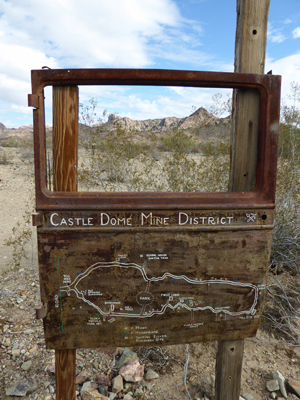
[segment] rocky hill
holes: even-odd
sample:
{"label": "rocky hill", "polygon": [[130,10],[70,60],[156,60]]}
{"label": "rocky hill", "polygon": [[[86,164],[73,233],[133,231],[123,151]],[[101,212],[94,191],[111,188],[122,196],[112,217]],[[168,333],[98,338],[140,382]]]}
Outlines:
{"label": "rocky hill", "polygon": [[[174,117],[169,117],[158,119],[134,120],[114,114],[110,115],[107,122],[100,126],[103,130],[108,130],[114,127],[120,127],[126,130],[132,130],[143,136],[150,131],[157,133],[162,133],[176,128],[204,138],[213,136],[216,137],[220,136],[223,137],[229,135],[229,118],[219,119],[205,109],[201,107],[189,116],[182,118]],[[16,128],[7,128],[0,121],[0,146],[7,147],[16,147],[28,144],[29,146],[33,141],[33,125],[23,126]],[[86,134],[87,130],[85,125],[79,123],[79,138],[84,138]],[[52,128],[46,125],[46,135],[52,137]],[[95,125],[92,129],[97,129],[100,125]]]}

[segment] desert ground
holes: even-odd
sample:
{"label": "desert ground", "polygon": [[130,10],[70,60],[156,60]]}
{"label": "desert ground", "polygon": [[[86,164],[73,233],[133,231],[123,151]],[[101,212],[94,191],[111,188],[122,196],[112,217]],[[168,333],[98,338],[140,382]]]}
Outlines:
{"label": "desert ground", "polygon": [[[35,319],[35,309],[40,308],[38,272],[34,229],[32,242],[25,249],[28,259],[22,258],[18,267],[13,266],[12,247],[7,245],[6,241],[12,234],[12,229],[19,223],[23,224],[25,211],[31,209],[34,195],[33,157],[29,150],[20,148],[5,148],[7,155],[7,162],[0,165],[0,205],[1,209],[0,248],[0,333],[0,400],[16,399],[13,389],[19,383],[23,383],[29,389],[22,395],[18,394],[18,398],[51,400],[55,398],[54,351],[45,349],[42,322]],[[145,365],[145,370],[154,369],[158,374],[158,378],[143,382],[137,392],[138,385],[129,384],[117,393],[116,399],[149,399],[160,400],[183,399],[214,399],[210,376],[214,375],[217,342],[193,344],[189,346],[188,353],[185,345],[150,348],[135,348],[131,350],[137,354],[141,364]],[[277,370],[286,378],[300,383],[300,348],[263,331],[259,330],[256,337],[245,340],[245,346],[242,373],[241,395],[243,399],[263,400],[284,398],[280,390],[269,391],[266,386]],[[77,399],[84,399],[82,392],[83,382],[89,382],[100,390],[100,382],[104,375],[110,380],[118,374],[116,363],[123,349],[98,349],[92,350],[78,349],[77,354],[76,372],[78,379],[76,389]],[[106,383],[105,395],[115,398],[110,392],[111,388]],[[288,399],[299,398],[289,392]],[[187,353],[189,358],[185,376],[184,366],[187,361]],[[88,397],[92,398],[108,398],[106,397]]]}

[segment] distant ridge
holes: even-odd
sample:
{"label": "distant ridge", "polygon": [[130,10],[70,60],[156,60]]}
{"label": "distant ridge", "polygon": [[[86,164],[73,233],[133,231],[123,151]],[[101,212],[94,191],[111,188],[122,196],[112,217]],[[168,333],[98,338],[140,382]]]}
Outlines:
{"label": "distant ridge", "polygon": [[[106,123],[102,124],[98,124],[92,127],[93,130],[101,126],[105,129],[109,129],[114,126],[119,126],[126,130],[133,130],[140,134],[146,133],[150,131],[157,133],[177,128],[192,133],[196,128],[198,131],[198,136],[203,130],[203,135],[207,136],[209,129],[213,135],[218,135],[220,128],[227,124],[229,117],[223,119],[219,119],[202,107],[199,108],[189,116],[182,118],[174,117],[167,117],[159,119],[133,120],[127,117],[122,117],[116,114],[110,114]],[[33,125],[23,126],[16,128],[6,128],[4,124],[0,122],[0,146],[7,146],[14,147],[25,142],[32,143],[33,141]],[[79,124],[79,138],[85,138],[86,125]],[[52,136],[52,127],[46,125],[46,132],[47,136]],[[222,137],[224,134],[224,129],[222,129]],[[228,132],[226,128],[226,135]]]}

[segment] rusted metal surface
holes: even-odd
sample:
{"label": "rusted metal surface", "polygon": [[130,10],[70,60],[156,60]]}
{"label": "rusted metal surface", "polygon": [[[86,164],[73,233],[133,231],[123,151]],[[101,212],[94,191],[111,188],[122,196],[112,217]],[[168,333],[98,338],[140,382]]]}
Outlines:
{"label": "rusted metal surface", "polygon": [[[189,209],[199,208],[206,209],[224,208],[224,209],[257,207],[262,208],[274,207],[276,172],[279,111],[281,77],[272,75],[239,74],[229,73],[189,71],[163,70],[97,69],[80,69],[76,70],[32,70],[32,94],[39,97],[39,108],[34,110],[35,163],[36,183],[36,205],[38,210],[67,209],[113,209],[128,210],[136,208],[141,209],[172,209],[176,208]],[[43,90],[46,85],[62,86],[73,85],[143,85],[166,86],[208,87],[250,89],[260,92],[260,113],[256,185],[253,191],[245,192],[221,193],[151,193],[141,192],[137,193],[77,192],[48,192],[46,181],[45,131]]]}
{"label": "rusted metal surface", "polygon": [[[36,186],[36,214],[32,221],[37,226],[41,296],[44,307],[40,312],[44,323],[46,347],[56,349],[68,349],[84,347],[151,345],[237,339],[255,335],[260,320],[266,288],[266,280],[272,232],[275,196],[280,80],[279,76],[182,71],[133,70],[45,70],[32,72],[32,96],[39,96],[38,108],[34,110]],[[256,185],[253,191],[226,193],[157,193],[49,192],[46,185],[45,139],[43,89],[46,85],[89,85],[87,84],[184,86],[199,87],[225,87],[256,90],[260,93],[260,113]]]}

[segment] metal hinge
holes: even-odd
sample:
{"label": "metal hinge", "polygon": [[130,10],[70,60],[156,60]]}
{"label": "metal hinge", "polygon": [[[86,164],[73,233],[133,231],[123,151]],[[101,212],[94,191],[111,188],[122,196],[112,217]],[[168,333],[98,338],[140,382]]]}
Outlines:
{"label": "metal hinge", "polygon": [[29,107],[33,107],[37,109],[39,108],[39,96],[37,95],[32,94],[28,94],[28,105]]}
{"label": "metal hinge", "polygon": [[47,313],[47,303],[45,303],[40,309],[36,309],[36,319],[42,319],[46,317]]}
{"label": "metal hinge", "polygon": [[32,214],[32,225],[35,226],[39,226],[43,225],[43,214],[41,213],[36,213]]}

